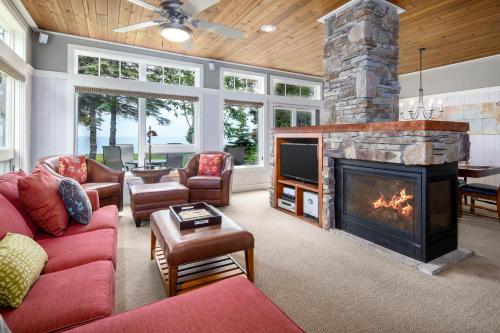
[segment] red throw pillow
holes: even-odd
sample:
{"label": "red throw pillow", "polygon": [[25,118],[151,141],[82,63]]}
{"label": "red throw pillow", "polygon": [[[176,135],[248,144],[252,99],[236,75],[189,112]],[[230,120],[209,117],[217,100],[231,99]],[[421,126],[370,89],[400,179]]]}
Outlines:
{"label": "red throw pillow", "polygon": [[222,159],[223,155],[218,153],[214,154],[200,154],[199,162],[198,175],[205,176],[220,176],[221,172],[222,163]]}
{"label": "red throw pillow", "polygon": [[81,184],[86,183],[87,179],[87,167],[86,160],[85,156],[60,156],[59,159],[59,174],[65,177],[68,177],[76,180]]}
{"label": "red throw pillow", "polygon": [[64,204],[59,194],[59,183],[57,179],[41,167],[39,167],[30,175],[18,180],[18,187],[21,204],[31,219],[39,228],[48,233],[55,236],[61,236],[68,223],[69,217]]}

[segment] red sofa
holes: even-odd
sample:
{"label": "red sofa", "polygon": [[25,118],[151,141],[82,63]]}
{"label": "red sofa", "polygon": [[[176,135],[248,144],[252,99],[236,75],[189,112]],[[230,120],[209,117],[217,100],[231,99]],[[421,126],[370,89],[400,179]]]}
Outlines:
{"label": "red sofa", "polygon": [[242,277],[234,277],[197,290],[123,313],[110,316],[113,312],[114,298],[117,227],[119,215],[116,205],[99,208],[99,199],[97,191],[87,191],[94,210],[91,222],[86,226],[71,221],[62,236],[54,237],[42,232],[29,220],[21,207],[17,190],[17,173],[0,175],[0,240],[9,232],[25,234],[38,242],[48,254],[48,261],[40,277],[31,288],[21,305],[16,309],[0,307],[0,313],[13,333],[24,332],[34,333],[67,330],[74,332],[268,332],[304,332],[249,281]]}
{"label": "red sofa", "polygon": [[119,333],[123,332],[146,333],[152,332],[173,333],[183,332],[196,333],[224,332],[253,333],[258,332],[263,333],[304,332],[247,279],[240,276],[221,281],[193,291],[103,319],[69,330],[72,333]]}
{"label": "red sofa", "polygon": [[70,222],[63,235],[59,237],[54,237],[41,231],[29,219],[21,207],[17,189],[17,179],[22,176],[17,173],[11,173],[0,176],[0,240],[7,232],[20,233],[32,238],[44,248],[48,255],[48,261],[40,277],[30,290],[21,305],[16,309],[0,307],[0,312],[12,332],[46,332],[60,330],[111,315],[114,307],[114,295],[117,229],[119,214],[116,206],[99,207],[99,199],[96,191],[87,191],[94,211],[90,224],[86,225]]}

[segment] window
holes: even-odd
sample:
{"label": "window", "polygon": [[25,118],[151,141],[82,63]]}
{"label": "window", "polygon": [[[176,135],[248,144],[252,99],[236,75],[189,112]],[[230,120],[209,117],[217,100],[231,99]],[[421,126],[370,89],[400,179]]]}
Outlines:
{"label": "window", "polygon": [[191,101],[186,101],[170,99],[148,98],[146,101],[146,128],[150,128],[156,131],[158,136],[152,138],[152,144],[159,144],[163,145],[172,144],[195,144],[195,138],[194,128],[195,122],[195,103]]}
{"label": "window", "polygon": [[138,125],[139,105],[137,97],[129,97],[98,94],[83,93],[78,95],[78,127],[77,148],[78,154],[86,155],[101,162],[103,161],[103,146],[112,146],[122,144],[128,144],[133,145],[134,159],[137,160],[138,148]]}
{"label": "window", "polygon": [[122,61],[111,59],[82,55],[78,55],[78,74],[89,75],[104,77],[137,80],[139,79],[139,64],[134,62]]}
{"label": "window", "polygon": [[290,107],[284,107],[278,106],[274,108],[274,127],[291,127],[295,126],[299,127],[304,126],[311,126],[316,125],[316,110],[312,109],[302,109]]}
{"label": "window", "polygon": [[321,99],[320,94],[321,88],[321,84],[312,82],[295,80],[287,80],[283,79],[273,78],[272,81],[272,92],[274,95],[287,97],[300,98],[319,100]]}
{"label": "window", "polygon": [[275,111],[275,116],[274,127],[291,127],[292,125],[292,113],[293,111],[289,109],[276,108]]}
{"label": "window", "polygon": [[259,126],[260,116],[259,116],[262,106],[258,105],[230,104],[228,102],[224,107],[224,150],[232,155],[235,165],[245,165],[252,166],[259,165],[262,158],[259,147],[260,137]]}
{"label": "window", "polygon": [[265,94],[265,76],[261,75],[252,74],[244,73],[229,71],[222,69],[223,84],[223,88],[230,91],[243,92]]}
{"label": "window", "polygon": [[168,67],[153,65],[147,65],[146,70],[146,80],[151,82],[155,82],[169,84],[174,85],[195,86],[196,76],[196,72],[193,70]]}
{"label": "window", "polygon": [[150,60],[139,58],[130,59],[124,55],[118,55],[112,54],[104,56],[100,56],[97,51],[85,51],[77,50],[76,53],[77,68],[76,73],[78,74],[111,78],[115,78],[162,83],[173,85],[190,86],[200,86],[200,80],[201,66],[192,66],[181,64],[170,64],[166,65],[156,64],[151,64]]}

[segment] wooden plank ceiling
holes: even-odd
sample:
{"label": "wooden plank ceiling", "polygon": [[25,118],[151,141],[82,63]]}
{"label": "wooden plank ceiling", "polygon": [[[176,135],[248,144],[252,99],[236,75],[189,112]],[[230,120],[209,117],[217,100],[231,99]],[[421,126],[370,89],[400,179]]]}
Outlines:
{"label": "wooden plank ceiling", "polygon": [[[185,50],[163,39],[155,28],[120,34],[113,32],[114,28],[150,20],[154,15],[150,11],[124,0],[21,0],[40,29],[155,49],[306,74],[318,76],[323,75],[323,46],[324,26],[316,20],[346,2],[346,0],[222,0],[216,5],[199,14],[198,18],[234,27],[245,31],[244,39],[236,41],[206,32],[195,31],[196,48]],[[418,70],[418,47],[427,47],[423,67],[430,68],[470,60],[500,53],[500,0],[391,0],[407,11],[400,17],[400,74],[409,73]],[[274,24],[277,28],[276,32],[268,34],[259,31],[262,24]],[[146,0],[156,5],[160,0]]]}

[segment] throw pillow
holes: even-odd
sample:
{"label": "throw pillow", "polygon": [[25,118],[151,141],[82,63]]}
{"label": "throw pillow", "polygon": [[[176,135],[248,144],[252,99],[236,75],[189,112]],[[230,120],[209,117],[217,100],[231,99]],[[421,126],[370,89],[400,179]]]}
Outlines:
{"label": "throw pillow", "polygon": [[55,236],[61,236],[68,223],[69,217],[64,204],[59,194],[59,181],[42,167],[38,167],[31,175],[18,180],[18,186],[21,203],[23,207],[33,222],[41,229],[46,232]]}
{"label": "throw pillow", "polygon": [[38,278],[48,259],[47,255],[43,248],[33,240],[26,236],[18,234],[8,233],[0,242],[0,306],[8,306],[16,308],[20,305],[30,288]]}
{"label": "throw pillow", "polygon": [[59,159],[59,174],[64,177],[68,177],[77,180],[81,185],[87,181],[87,167],[86,160],[85,156],[60,156]]}
{"label": "throw pillow", "polygon": [[59,187],[59,192],[61,196],[66,209],[71,217],[77,222],[83,224],[88,224],[92,216],[92,206],[90,201],[85,191],[82,187],[76,180],[69,178],[65,178],[61,180]]}
{"label": "throw pillow", "polygon": [[222,154],[216,153],[214,154],[200,154],[199,162],[198,175],[205,176],[220,176],[221,172],[222,162]]}

